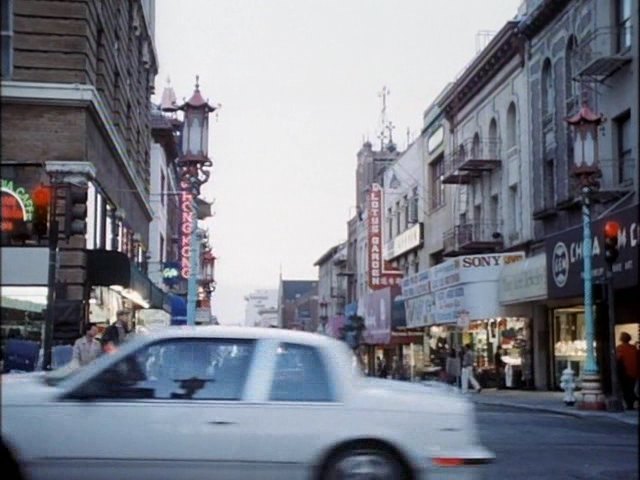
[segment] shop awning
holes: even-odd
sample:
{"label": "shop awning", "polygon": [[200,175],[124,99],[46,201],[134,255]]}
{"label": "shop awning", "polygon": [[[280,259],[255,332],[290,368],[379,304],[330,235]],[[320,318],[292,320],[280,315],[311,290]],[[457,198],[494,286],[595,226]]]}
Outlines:
{"label": "shop awning", "polygon": [[131,264],[129,258],[124,254],[118,251],[102,250],[87,250],[87,279],[90,285],[95,286],[107,286],[118,285],[124,288],[131,288]]}
{"label": "shop awning", "polygon": [[169,301],[165,298],[166,294],[148,278],[148,276],[138,269],[125,254],[117,251],[103,250],[87,250],[87,273],[88,281],[91,286],[97,286],[118,287],[125,290],[130,290],[136,293],[135,297],[140,298],[148,304],[147,308],[170,310]]}

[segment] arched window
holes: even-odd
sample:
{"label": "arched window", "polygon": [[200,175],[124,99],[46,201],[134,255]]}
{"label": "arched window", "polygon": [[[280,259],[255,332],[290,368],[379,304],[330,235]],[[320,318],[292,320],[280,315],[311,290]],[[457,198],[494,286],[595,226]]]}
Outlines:
{"label": "arched window", "polygon": [[478,133],[476,132],[473,138],[471,155],[473,159],[478,159],[480,158],[482,153],[481,152],[480,137]]}
{"label": "arched window", "polygon": [[509,106],[507,112],[507,149],[511,149],[517,145],[517,127],[516,108],[513,102]]}
{"label": "arched window", "polygon": [[551,115],[553,111],[553,83],[551,61],[547,58],[544,62],[542,72],[542,109],[543,123],[547,123],[552,119]]}
{"label": "arched window", "polygon": [[[577,41],[575,36],[571,35],[568,40],[565,55],[565,94],[567,102],[567,114],[573,107],[575,102],[575,98],[578,92],[577,83],[574,79],[575,71],[575,65],[577,49]],[[571,106],[569,103],[571,100]]]}
{"label": "arched window", "polygon": [[495,118],[492,118],[490,124],[488,133],[488,137],[490,153],[493,158],[498,158],[498,141],[497,122]]}

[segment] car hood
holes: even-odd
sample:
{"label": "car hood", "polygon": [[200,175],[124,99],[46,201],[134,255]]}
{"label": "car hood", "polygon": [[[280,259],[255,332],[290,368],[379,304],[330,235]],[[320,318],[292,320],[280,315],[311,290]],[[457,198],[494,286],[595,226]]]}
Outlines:
{"label": "car hood", "polygon": [[354,402],[360,406],[385,410],[439,412],[445,412],[453,414],[467,415],[472,407],[471,402],[449,386],[442,384],[414,383],[405,381],[370,378],[366,377],[359,382],[359,388],[355,389]]}
{"label": "car hood", "polygon": [[55,387],[45,384],[45,372],[33,372],[35,373],[13,374],[4,374],[1,378],[1,399],[3,407],[13,405],[24,405],[41,403],[54,397],[59,390]]}

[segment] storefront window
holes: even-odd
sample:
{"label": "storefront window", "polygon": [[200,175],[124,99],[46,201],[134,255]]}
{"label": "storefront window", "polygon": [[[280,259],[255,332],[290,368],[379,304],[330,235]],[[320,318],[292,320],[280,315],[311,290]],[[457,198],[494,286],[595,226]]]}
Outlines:
{"label": "storefront window", "polygon": [[554,310],[553,315],[554,355],[554,370],[555,386],[559,388],[560,378],[563,370],[570,366],[578,378],[583,369],[586,358],[585,321],[583,306],[574,308],[560,309]]}
{"label": "storefront window", "polygon": [[[529,386],[533,377],[532,372],[530,322],[528,318],[510,317],[472,321],[464,331],[462,337],[462,344],[471,344],[475,354],[475,364],[477,371],[477,377],[481,384],[491,387],[497,380],[495,367],[499,367],[500,374],[505,377],[500,379],[501,383],[508,388],[521,388]],[[500,346],[501,365],[496,365],[496,354]]]}

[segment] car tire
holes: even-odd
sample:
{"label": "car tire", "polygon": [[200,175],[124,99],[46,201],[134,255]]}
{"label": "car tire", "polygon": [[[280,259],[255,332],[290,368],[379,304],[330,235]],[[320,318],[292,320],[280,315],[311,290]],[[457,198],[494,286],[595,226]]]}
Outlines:
{"label": "car tire", "polygon": [[321,480],[348,480],[362,478],[374,480],[408,480],[409,476],[402,462],[391,452],[378,446],[361,445],[363,446],[354,446],[339,452],[329,459],[321,476]]}
{"label": "car tire", "polygon": [[24,477],[22,475],[18,464],[10,449],[6,446],[4,442],[0,441],[0,463],[3,467],[3,479],[19,480],[23,480]]}

